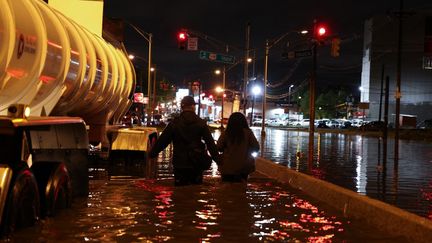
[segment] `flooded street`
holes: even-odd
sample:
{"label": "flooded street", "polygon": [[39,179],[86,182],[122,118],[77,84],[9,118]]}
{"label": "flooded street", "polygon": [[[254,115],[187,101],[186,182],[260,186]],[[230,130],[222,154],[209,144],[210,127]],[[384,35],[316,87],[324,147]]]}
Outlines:
{"label": "flooded street", "polygon": [[336,212],[301,193],[256,173],[248,183],[221,183],[215,163],[211,170],[207,171],[203,185],[195,186],[174,187],[169,159],[172,150],[168,149],[158,157],[158,180],[146,179],[139,176],[145,174],[145,166],[135,165],[113,165],[106,170],[101,168],[92,171],[93,178],[90,182],[90,193],[88,198],[75,200],[72,209],[63,211],[54,218],[45,219],[38,226],[17,232],[11,240],[15,242],[84,242],[233,242],[256,242],[260,241],[291,242],[404,242],[403,239],[392,238],[376,229],[356,221],[352,222]]}
{"label": "flooded street", "polygon": [[[399,160],[395,164],[394,157],[394,140],[389,138],[387,146],[387,159],[383,158],[384,146],[384,141],[375,137],[367,137],[359,135],[350,135],[338,133],[329,133],[315,134],[315,140],[314,159],[313,163],[308,165],[308,132],[277,129],[266,129],[267,135],[263,145],[263,157],[285,166],[354,191],[385,202],[421,216],[432,219],[432,144],[427,142],[400,140],[399,144],[400,150]],[[253,128],[255,135],[260,138],[260,129]]]}
{"label": "flooded street", "polygon": [[[137,161],[128,164],[110,161],[91,167],[90,193],[88,198],[75,199],[72,209],[64,210],[55,217],[42,220],[37,226],[17,232],[10,240],[14,242],[85,242],[225,242],[257,241],[295,242],[406,242],[403,238],[394,238],[362,222],[349,220],[340,213],[301,192],[256,173],[247,183],[222,183],[215,164],[205,174],[204,184],[197,186],[174,187],[171,160],[172,148],[170,145],[158,158],[157,168],[150,172],[143,162]],[[333,134],[316,134],[314,162],[309,165],[307,160],[308,132],[268,129],[266,138],[262,143],[264,157],[282,165],[314,176],[368,196],[381,200],[422,216],[431,218],[432,145],[427,143],[402,141],[400,146],[402,153],[396,165],[393,159],[393,142],[389,141],[386,160],[382,155],[382,140],[355,135]],[[260,130],[253,128],[254,133],[260,138]],[[148,179],[149,172],[157,179]],[[214,134],[215,140],[219,135],[217,130]]]}

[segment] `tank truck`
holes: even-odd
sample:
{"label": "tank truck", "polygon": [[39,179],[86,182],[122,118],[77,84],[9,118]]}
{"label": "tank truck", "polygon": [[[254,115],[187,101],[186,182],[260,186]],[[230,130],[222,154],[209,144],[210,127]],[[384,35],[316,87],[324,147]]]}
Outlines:
{"label": "tank truck", "polygon": [[59,209],[69,207],[74,196],[86,196],[88,192],[88,160],[90,144],[102,147],[101,154],[107,155],[112,150],[146,151],[157,136],[156,128],[127,129],[121,126],[119,122],[131,105],[131,95],[135,87],[135,71],[121,43],[109,42],[88,30],[42,1],[38,0],[0,0],[0,228],[2,234],[7,234],[18,228],[32,225],[41,217],[54,215]]}

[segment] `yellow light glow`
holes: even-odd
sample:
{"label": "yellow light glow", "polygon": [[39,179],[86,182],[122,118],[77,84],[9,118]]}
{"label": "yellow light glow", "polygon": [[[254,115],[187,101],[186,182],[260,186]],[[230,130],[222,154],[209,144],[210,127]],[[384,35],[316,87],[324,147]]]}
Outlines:
{"label": "yellow light glow", "polygon": [[26,108],[25,106],[24,115],[26,118],[30,116],[31,111],[30,107],[27,106]]}
{"label": "yellow light glow", "polygon": [[103,0],[84,1],[82,0],[67,0],[69,1],[61,0],[49,0],[48,3],[49,5],[67,16],[72,19],[79,24],[100,37],[102,37],[103,6]]}

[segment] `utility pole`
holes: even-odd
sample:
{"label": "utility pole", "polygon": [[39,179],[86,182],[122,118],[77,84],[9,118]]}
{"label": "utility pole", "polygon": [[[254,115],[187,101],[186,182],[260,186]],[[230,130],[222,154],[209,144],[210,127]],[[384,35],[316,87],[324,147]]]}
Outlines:
{"label": "utility pole", "polygon": [[313,60],[312,67],[312,72],[311,77],[309,83],[309,111],[310,115],[309,126],[309,136],[308,157],[308,164],[312,164],[313,160],[314,150],[314,132],[315,110],[315,86],[316,80],[317,58],[317,44],[318,46],[317,40],[314,40],[314,41],[312,49]]}
{"label": "utility pole", "polygon": [[247,23],[246,30],[246,38],[245,49],[244,68],[244,75],[243,80],[244,78],[243,87],[243,111],[246,116],[247,92],[247,86],[249,77],[248,72],[248,64],[249,54],[250,34],[250,23]]}
{"label": "utility pole", "polygon": [[[147,125],[150,125],[151,104],[151,79],[152,51],[152,33],[149,33],[145,32],[136,26],[130,23],[128,23],[132,28],[148,42],[148,74],[147,79],[148,83],[147,98],[148,96],[147,113],[147,117],[148,115],[147,121]],[[142,89],[143,91],[143,86]]]}
{"label": "utility pole", "polygon": [[309,135],[308,158],[308,162],[309,166],[311,166],[313,161],[314,149],[314,134],[315,108],[315,85],[316,81],[317,61],[317,47],[319,43],[318,37],[316,36],[317,26],[317,22],[318,21],[314,20],[313,29],[313,37],[312,56],[313,60],[312,65],[312,70],[311,77],[309,83],[309,112],[310,116],[309,125]]}
{"label": "utility pole", "polygon": [[155,112],[156,104],[156,84],[157,80],[156,75],[156,64],[155,67],[153,69],[154,74],[153,75],[153,88],[152,107],[153,113]]}
{"label": "utility pole", "polygon": [[[269,39],[266,39],[265,50],[264,78],[263,83],[264,88],[263,86],[262,111],[262,123],[261,136],[264,137],[265,135],[265,123],[266,103],[267,90],[268,78],[268,65],[269,53],[269,49],[274,46],[290,34],[293,33],[299,33],[298,31],[289,31],[278,37],[278,38],[271,41],[271,45]],[[306,31],[301,31],[300,33],[303,34],[309,33]]]}
{"label": "utility pole", "polygon": [[265,130],[265,125],[266,101],[267,86],[268,70],[268,63],[270,44],[269,46],[269,41],[267,38],[265,46],[265,64],[263,86],[262,106],[262,117],[261,136],[263,137],[266,135]]}
{"label": "utility pole", "polygon": [[389,99],[389,89],[390,89],[389,85],[389,81],[390,79],[388,75],[385,80],[385,89],[384,110],[384,121],[385,127],[383,133],[383,173],[386,173],[387,153],[387,148],[388,130],[388,119]]}
{"label": "utility pole", "polygon": [[396,92],[395,96],[396,100],[395,114],[396,112],[395,119],[395,137],[394,152],[394,156],[395,166],[397,162],[398,164],[399,154],[399,139],[400,117],[400,110],[401,88],[401,60],[403,29],[402,27],[403,23],[402,21],[403,17],[403,0],[400,0],[399,18],[398,25],[398,33],[397,56],[397,76],[396,74],[397,82]]}
{"label": "utility pole", "polygon": [[152,33],[148,33],[148,45],[149,43],[148,52],[148,90],[147,94],[148,98],[147,116],[147,125],[149,126],[150,124],[151,105],[151,68],[152,60],[151,62],[152,52]]}
{"label": "utility pole", "polygon": [[225,92],[226,76],[226,67],[224,64],[223,68],[222,77],[222,100],[221,117],[221,129],[224,129],[223,122],[224,124],[224,114],[225,98]]}
{"label": "utility pole", "polygon": [[198,83],[199,81],[198,92],[198,116],[201,117],[201,82],[199,79]]}
{"label": "utility pole", "polygon": [[379,116],[378,120],[381,121],[382,113],[382,106],[383,94],[384,96],[383,92],[384,78],[385,70],[385,66],[383,63],[382,67],[381,80],[380,94],[379,111]]}

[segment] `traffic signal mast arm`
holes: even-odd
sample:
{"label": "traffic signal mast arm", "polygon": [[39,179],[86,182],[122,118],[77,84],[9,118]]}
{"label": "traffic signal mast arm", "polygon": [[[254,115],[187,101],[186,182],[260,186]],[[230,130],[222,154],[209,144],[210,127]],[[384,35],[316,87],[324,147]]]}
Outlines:
{"label": "traffic signal mast arm", "polygon": [[226,50],[240,50],[242,49],[235,46],[230,45],[213,37],[207,35],[198,31],[193,30],[189,29],[182,29],[179,33],[179,34],[183,32],[187,34],[185,35],[188,37],[191,35],[195,36],[206,41],[210,44],[214,46],[216,48],[225,52],[229,52]]}

